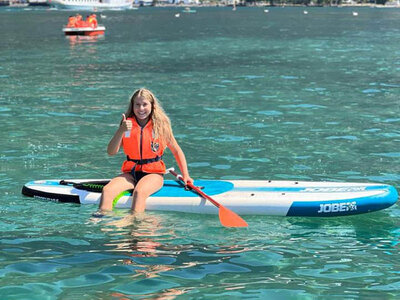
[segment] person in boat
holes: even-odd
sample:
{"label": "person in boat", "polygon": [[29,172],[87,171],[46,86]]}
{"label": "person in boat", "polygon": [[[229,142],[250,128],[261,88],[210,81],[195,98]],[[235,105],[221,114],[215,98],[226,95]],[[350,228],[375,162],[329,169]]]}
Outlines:
{"label": "person in boat", "polygon": [[96,28],[98,24],[96,15],[94,14],[92,14],[88,17],[87,22],[92,28]]}
{"label": "person in boat", "polygon": [[107,151],[109,155],[113,155],[117,154],[121,145],[127,157],[122,166],[122,173],[110,181],[103,189],[99,209],[102,211],[108,211],[113,209],[113,200],[123,191],[133,189],[132,211],[137,212],[142,212],[145,210],[146,200],[150,195],[158,191],[163,185],[163,177],[166,171],[166,168],[162,158],[165,149],[168,147],[174,156],[181,171],[185,184],[194,182],[189,175],[186,159],[184,154],[177,142],[173,134],[170,121],[156,97],[150,90],[143,88],[135,91],[130,99],[128,108],[125,114],[122,114],[122,119],[119,127],[110,141],[108,145]]}
{"label": "person in boat", "polygon": [[76,23],[76,17],[74,16],[69,16],[68,21],[67,27],[75,27]]}
{"label": "person in boat", "polygon": [[78,12],[75,17],[76,18],[75,27],[86,27],[86,23],[82,18],[82,17]]}

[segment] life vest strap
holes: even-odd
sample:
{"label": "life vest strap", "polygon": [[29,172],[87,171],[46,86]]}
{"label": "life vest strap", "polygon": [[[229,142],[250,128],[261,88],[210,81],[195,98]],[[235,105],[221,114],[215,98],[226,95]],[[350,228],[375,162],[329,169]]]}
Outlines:
{"label": "life vest strap", "polygon": [[126,160],[131,161],[138,165],[142,165],[151,163],[156,162],[162,160],[162,156],[156,156],[155,158],[147,159],[131,159],[128,155]]}

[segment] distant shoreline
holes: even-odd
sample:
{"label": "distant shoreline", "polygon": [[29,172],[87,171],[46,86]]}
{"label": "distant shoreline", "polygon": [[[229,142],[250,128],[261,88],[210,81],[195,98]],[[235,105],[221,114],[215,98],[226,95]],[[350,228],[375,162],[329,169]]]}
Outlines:
{"label": "distant shoreline", "polygon": [[[275,8],[284,7],[307,7],[311,8],[316,7],[355,7],[388,8],[400,8],[400,4],[398,5],[394,2],[388,2],[389,5],[376,4],[372,3],[342,3],[338,5],[320,5],[314,4],[310,5],[300,4],[287,3],[283,4],[278,3],[271,5],[269,1],[261,2],[257,2],[244,4],[237,1],[236,8],[245,7],[271,7],[269,8],[277,7]],[[213,7],[233,7],[233,3],[208,2],[210,3],[196,4],[194,3],[190,4],[186,4],[182,3],[178,4],[160,3],[156,3],[153,5],[148,5],[142,6],[138,4],[132,4],[134,8],[160,7],[179,8],[192,7],[190,8]],[[38,6],[37,2],[43,3],[39,1],[30,3],[26,0],[14,0],[13,5],[6,5],[11,0],[0,0],[0,6],[14,7],[15,8],[19,7],[34,6]]]}
{"label": "distant shoreline", "polygon": [[[257,2],[253,4],[248,4],[244,5],[238,4],[236,6],[237,8],[242,7],[278,7],[276,8],[283,7],[307,7],[311,8],[316,7],[360,7],[393,8],[400,8],[400,5],[385,5],[370,3],[363,3],[345,4],[343,3],[339,5],[313,5],[295,4],[291,4],[279,5],[281,4],[270,5],[268,0],[268,2]],[[233,7],[233,4],[212,3],[202,4],[173,4],[157,3],[152,6],[148,6],[132,5],[135,7],[173,7],[182,8],[189,7],[193,8],[210,7]]]}

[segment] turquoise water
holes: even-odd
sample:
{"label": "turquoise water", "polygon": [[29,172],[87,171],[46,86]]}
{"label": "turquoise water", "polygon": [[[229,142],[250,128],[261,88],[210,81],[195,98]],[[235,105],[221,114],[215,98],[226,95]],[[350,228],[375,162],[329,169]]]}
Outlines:
{"label": "turquoise water", "polygon": [[[229,229],[221,227],[216,216],[153,212],[133,217],[124,210],[118,210],[101,219],[91,217],[97,207],[45,202],[23,197],[20,193],[23,184],[33,179],[108,178],[117,174],[124,156],[106,157],[106,147],[134,89],[145,86],[154,91],[171,117],[175,134],[188,159],[192,178],[204,179],[279,179],[380,182],[399,186],[400,97],[400,9],[358,8],[359,16],[354,18],[351,8],[308,8],[309,15],[303,14],[303,8],[270,8],[267,14],[260,8],[239,8],[235,13],[227,8],[202,8],[195,14],[181,14],[180,19],[173,16],[182,9],[144,9],[122,12],[104,12],[107,31],[103,38],[65,38],[60,30],[71,12],[42,10],[9,10],[1,8],[0,13],[0,164],[0,299],[157,299],[190,298],[306,299],[334,297],[340,299],[394,299],[400,296],[400,211],[397,205],[383,211],[364,215],[328,219],[245,216],[249,229]],[[169,152],[166,157],[167,166],[175,165]]]}

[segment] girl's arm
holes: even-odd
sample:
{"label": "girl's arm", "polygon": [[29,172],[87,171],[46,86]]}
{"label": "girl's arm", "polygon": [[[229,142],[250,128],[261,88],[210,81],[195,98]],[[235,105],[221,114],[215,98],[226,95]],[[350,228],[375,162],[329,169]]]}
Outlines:
{"label": "girl's arm", "polygon": [[170,149],[176,160],[180,170],[181,170],[182,176],[185,183],[189,182],[193,183],[193,179],[189,176],[186,159],[184,154],[182,150],[173,136],[171,140],[167,145],[169,149]]}
{"label": "girl's arm", "polygon": [[122,144],[122,139],[124,134],[126,130],[131,130],[132,126],[132,122],[130,120],[126,120],[125,114],[122,114],[122,120],[118,129],[115,133],[113,137],[110,141],[107,148],[107,152],[110,156],[113,155],[117,154]]}

